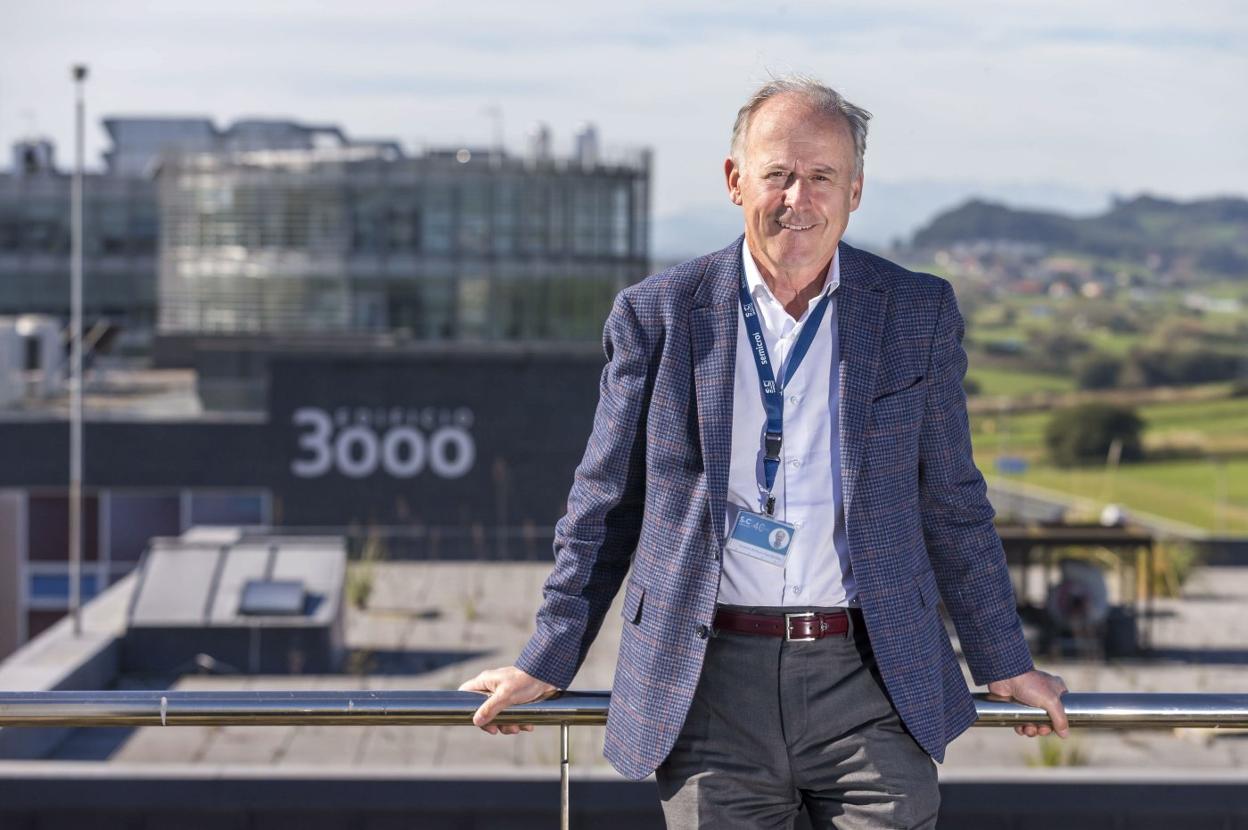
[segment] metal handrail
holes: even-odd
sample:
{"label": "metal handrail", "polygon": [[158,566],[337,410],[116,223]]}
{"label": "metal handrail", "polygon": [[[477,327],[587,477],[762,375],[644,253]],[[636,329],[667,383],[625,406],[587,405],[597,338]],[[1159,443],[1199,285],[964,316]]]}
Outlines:
{"label": "metal handrail", "polygon": [[[0,692],[0,727],[63,727],[283,725],[472,725],[472,716],[484,698],[479,693],[434,691],[142,691]],[[1248,728],[1248,694],[1066,693],[1063,702],[1071,727],[1150,728],[1185,727]],[[569,731],[571,726],[605,724],[611,694],[605,691],[568,692],[549,700],[512,707],[498,714],[495,723],[560,726],[560,828],[568,830],[570,822],[569,777]],[[1043,710],[976,693],[977,726],[1007,726],[1048,720]]]}
{"label": "metal handrail", "polygon": [[[0,727],[63,727],[283,725],[471,725],[472,716],[484,697],[474,692],[369,690],[335,691],[134,691],[105,691],[0,692]],[[1196,727],[1219,728],[1248,728],[1248,694],[1170,693],[1077,693],[1064,694],[1063,701],[1071,727],[1150,728]],[[570,692],[548,700],[513,707],[497,715],[498,724],[570,725],[599,725],[605,723],[611,694],[605,691]],[[1021,723],[1048,721],[1043,710],[977,693],[974,698],[978,716],[975,726],[1011,726]]]}

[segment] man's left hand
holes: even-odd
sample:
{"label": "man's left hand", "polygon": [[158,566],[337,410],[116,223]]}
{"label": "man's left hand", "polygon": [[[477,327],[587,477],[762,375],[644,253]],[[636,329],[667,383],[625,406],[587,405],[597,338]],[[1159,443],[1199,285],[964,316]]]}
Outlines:
{"label": "man's left hand", "polygon": [[1010,678],[989,683],[988,688],[990,694],[1026,705],[1044,709],[1048,713],[1051,724],[1028,723],[1014,726],[1016,733],[1030,737],[1043,736],[1055,732],[1064,739],[1068,733],[1068,721],[1060,696],[1069,690],[1061,677],[1034,669],[1026,673]]}

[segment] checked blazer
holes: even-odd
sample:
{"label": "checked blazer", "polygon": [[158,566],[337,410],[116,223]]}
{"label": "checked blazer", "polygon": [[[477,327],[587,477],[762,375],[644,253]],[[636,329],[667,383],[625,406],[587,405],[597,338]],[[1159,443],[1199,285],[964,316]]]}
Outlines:
{"label": "checked blazer", "polygon": [[[592,431],[555,536],[555,565],[545,584],[534,633],[515,662],[520,669],[559,688],[568,688],[622,583],[624,624],[607,723],[605,756],[621,774],[644,779],[666,758],[682,727],[699,679],[719,588],[728,480],[741,257],[741,237],[728,247],[650,277],[618,294],[604,330],[606,358]],[[938,761],[947,743],[975,720],[974,705],[936,607],[943,597],[975,682],[983,684],[1032,669],[983,478],[973,463],[962,381],[966,370],[962,320],[948,281],[911,271],[841,242],[836,308],[839,324],[842,480],[850,558],[866,626],[888,694],[911,735]]]}

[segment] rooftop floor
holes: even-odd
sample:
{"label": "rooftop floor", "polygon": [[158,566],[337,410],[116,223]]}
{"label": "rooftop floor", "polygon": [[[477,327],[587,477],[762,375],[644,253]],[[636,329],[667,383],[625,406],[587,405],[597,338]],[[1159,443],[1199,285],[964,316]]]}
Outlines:
{"label": "rooftop floor", "polygon": [[[453,689],[480,670],[511,663],[529,635],[549,563],[428,563],[379,563],[369,608],[347,613],[347,640],[352,652],[348,674],[329,676],[187,676],[175,683],[177,689]],[[558,761],[558,730],[548,726],[520,736],[491,736],[468,727],[151,727],[134,730],[79,730],[57,750],[56,760],[103,760],[126,765],[264,766],[279,769],[333,769],[357,773],[401,769],[408,773],[472,769],[476,775],[556,772]],[[1248,691],[1248,651],[1235,633],[1242,628],[1243,600],[1248,597],[1248,569],[1208,568],[1192,575],[1182,600],[1158,600],[1155,636],[1162,660],[1088,663],[1037,661],[1041,668],[1061,674],[1071,688],[1083,691]],[[1191,730],[1115,732],[1084,730],[1064,744],[1066,760],[1075,746],[1088,769],[1170,768],[1191,771],[1248,768],[1248,735]],[[1040,764],[1039,741],[1016,736],[1010,729],[971,729],[951,746],[941,774],[1000,774]],[[621,593],[573,686],[579,689],[610,689],[619,637]],[[604,727],[577,727],[572,730],[571,758],[579,773],[607,770],[601,754]]]}

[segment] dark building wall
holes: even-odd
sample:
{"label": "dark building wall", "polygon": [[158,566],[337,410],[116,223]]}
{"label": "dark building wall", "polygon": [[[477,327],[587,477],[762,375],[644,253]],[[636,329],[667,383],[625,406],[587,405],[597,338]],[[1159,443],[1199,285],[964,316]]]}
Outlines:
{"label": "dark building wall", "polygon": [[274,460],[273,490],[281,501],[281,521],[286,524],[323,524],[327,516],[366,523],[401,524],[517,526],[529,523],[547,527],[563,513],[572,474],[584,450],[596,404],[602,358],[585,355],[480,355],[448,353],[419,359],[311,361],[274,361],[269,394]]}
{"label": "dark building wall", "polygon": [[[603,357],[586,350],[568,353],[432,351],[421,356],[275,359],[270,363],[269,416],[249,422],[88,422],[84,429],[86,487],[264,488],[273,494],[274,523],[287,525],[410,524],[449,526],[550,526],[562,514],[574,470],[584,450],[596,404]],[[4,422],[0,428],[0,487],[66,487],[68,479],[68,426],[66,422]]]}
{"label": "dark building wall", "polygon": [[[263,485],[267,475],[266,427],[260,423],[116,422],[87,421],[84,425],[84,482],[87,487],[208,486],[235,487]],[[0,422],[0,487],[67,487],[69,468],[69,426],[67,421]]]}
{"label": "dark building wall", "polygon": [[[191,828],[314,828],[328,830],[392,830],[420,827],[424,830],[523,830],[558,826],[559,790],[553,767],[550,780],[435,780],[371,778],[301,779],[221,775],[210,779],[110,775],[87,778],[43,774],[0,778],[0,825],[7,830],[130,830],[187,830]],[[1248,826],[1248,788],[1234,782],[1097,780],[1090,775],[1082,782],[1055,781],[1040,773],[1029,782],[946,782],[941,785],[942,807],[938,826],[952,830],[1029,830],[1042,827],[1066,830],[1153,830],[1157,828],[1240,830]],[[664,826],[654,782],[617,780],[575,781],[570,788],[571,826],[611,830],[657,830]],[[810,824],[801,815],[795,830],[809,830]]]}

